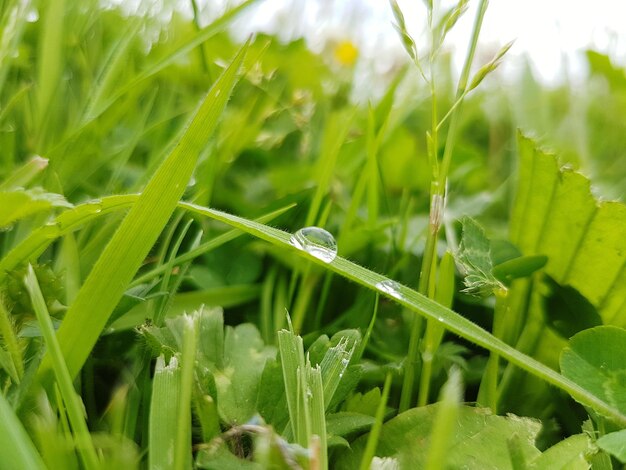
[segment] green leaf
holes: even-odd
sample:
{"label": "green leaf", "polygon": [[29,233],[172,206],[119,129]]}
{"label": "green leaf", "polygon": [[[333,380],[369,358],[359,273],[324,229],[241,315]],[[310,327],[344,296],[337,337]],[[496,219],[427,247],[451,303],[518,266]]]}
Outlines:
{"label": "green leaf", "polygon": [[559,167],[556,157],[539,149],[532,140],[520,134],[518,140],[520,158],[518,191],[512,214],[510,226],[511,241],[516,244],[525,255],[547,255],[549,259],[544,271],[561,285],[569,285],[576,289],[596,307],[605,324],[626,326],[626,315],[623,307],[626,300],[626,239],[623,228],[626,224],[626,206],[618,202],[599,202],[591,194],[589,181],[581,174]]}
{"label": "green leaf", "polygon": [[[521,418],[511,415],[504,417],[492,415],[488,410],[459,406],[457,418],[454,422],[454,431],[446,436],[449,441],[449,450],[445,456],[445,462],[438,461],[439,468],[469,468],[474,469],[495,468],[503,470],[511,469],[507,440],[514,434],[518,435],[523,443],[523,452],[530,460],[540,453],[533,444],[540,427],[539,422],[528,418]],[[398,460],[401,468],[425,468],[426,460],[432,437],[432,433],[441,409],[441,403],[412,409],[397,416],[383,425],[376,452],[377,457],[392,457]],[[341,469],[356,468],[364,448],[367,436],[363,436],[352,443],[352,451],[341,452],[336,468]]]}
{"label": "green leaf", "polygon": [[[234,327],[227,326],[224,330],[222,310],[201,308],[194,313],[198,330],[197,359],[196,376],[205,377],[204,368],[209,370],[215,383],[215,391],[207,390],[204,384],[198,385],[215,399],[221,418],[232,425],[247,423],[256,413],[256,404],[261,380],[266,361],[275,358],[276,348],[264,344],[256,327],[251,324],[241,324]],[[166,326],[159,328],[151,326],[140,327],[140,331],[153,351],[159,354],[164,354],[168,357],[182,352],[184,345],[183,339],[187,321],[185,315],[166,319]]]}
{"label": "green leaf", "polygon": [[599,447],[606,452],[607,452],[616,458],[622,463],[626,463],[626,429],[607,434],[599,438],[596,442]]}
{"label": "green leaf", "polygon": [[[361,433],[370,429],[375,421],[374,416],[355,412],[339,412],[337,413],[329,414],[326,419],[327,430],[330,435],[343,436],[348,436]],[[380,390],[379,392],[379,400],[380,398]]]}
{"label": "green leaf", "polygon": [[[59,341],[71,375],[76,376],[125,290],[169,219],[182,195],[195,167],[197,158],[215,128],[237,79],[239,69],[247,48],[247,43],[237,55],[230,66],[215,83],[193,116],[180,140],[155,173],[105,248],[67,312],[58,334]],[[45,374],[50,367],[49,360],[44,359],[40,371]]]}
{"label": "green leaf", "polygon": [[585,470],[591,467],[586,458],[594,452],[589,438],[586,434],[577,434],[564,439],[545,451],[531,462],[528,468],[532,470]]}
{"label": "green leaf", "polygon": [[253,324],[241,324],[235,327],[227,327],[225,332],[224,345],[223,369],[214,371],[215,378],[218,394],[218,407],[221,413],[228,422],[241,424],[246,422],[256,414],[256,401],[264,365],[267,360],[274,357],[276,353],[275,348],[264,345],[259,332]]}
{"label": "green leaf", "polygon": [[594,306],[574,288],[570,286],[562,286],[548,276],[545,276],[544,281],[550,292],[544,296],[545,313],[547,323],[564,338],[568,339],[583,330],[602,325],[602,320]]}
{"label": "green leaf", "polygon": [[563,375],[575,382],[594,395],[617,409],[622,413],[626,414],[626,330],[612,326],[601,326],[582,331],[571,338],[566,348],[561,352],[560,365]]}
{"label": "green leaf", "polygon": [[492,273],[493,265],[491,257],[491,251],[490,242],[485,233],[483,228],[475,221],[467,216],[462,219],[462,237],[456,257],[458,263],[462,266],[465,276],[464,280],[466,287],[465,292],[477,295],[489,295],[495,290],[503,289],[504,287],[500,282]]}
{"label": "green leaf", "polygon": [[0,228],[5,228],[17,221],[28,216],[56,207],[72,208],[72,204],[68,203],[60,194],[48,193],[41,189],[37,188],[28,190],[20,189],[11,190],[11,191],[0,192]]}
{"label": "green leaf", "polygon": [[543,255],[536,255],[532,256],[521,256],[504,261],[501,263],[494,266],[491,273],[499,280],[503,282],[508,283],[516,279],[527,277],[544,267],[548,261],[548,257]]}

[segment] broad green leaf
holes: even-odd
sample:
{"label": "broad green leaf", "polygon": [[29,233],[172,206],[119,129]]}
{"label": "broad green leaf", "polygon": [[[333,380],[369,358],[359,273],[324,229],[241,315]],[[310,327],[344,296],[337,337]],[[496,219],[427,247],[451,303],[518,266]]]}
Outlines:
{"label": "broad green leaf", "polygon": [[[330,414],[326,417],[326,424],[329,435],[344,436],[348,436],[361,433],[370,429],[375,421],[374,416],[356,412],[340,412],[336,413]],[[374,389],[379,391],[378,397],[380,401],[380,389]]]}
{"label": "broad green leaf", "polygon": [[365,414],[371,416],[375,416],[376,410],[381,399],[381,392],[380,388],[376,387],[365,393],[358,392],[350,396],[344,404],[346,412],[353,412],[361,414]]}
{"label": "broad green leaf", "polygon": [[621,462],[626,464],[626,429],[607,434],[599,438],[596,442],[601,449],[617,458]]}
{"label": "broad green leaf", "polygon": [[[81,368],[117,303],[169,219],[182,195],[195,167],[197,158],[214,129],[236,82],[239,70],[247,48],[247,44],[239,52],[230,66],[215,83],[193,116],[180,140],[155,173],[138,199],[120,225],[94,266],[67,312],[57,335],[71,374],[75,376]],[[41,370],[44,374],[50,367],[49,360],[43,360]]]}
{"label": "broad green leaf", "polygon": [[626,414],[626,330],[612,326],[601,326],[582,331],[570,339],[568,346],[561,352],[560,363],[562,374],[607,403]]}
{"label": "broad green leaf", "polygon": [[223,360],[224,368],[214,372],[218,395],[218,407],[221,413],[228,422],[235,424],[241,424],[253,417],[256,411],[256,403],[259,386],[265,362],[276,355],[276,351],[273,347],[264,345],[259,332],[253,324],[242,324],[235,327],[227,327],[225,332]]}
{"label": "broad green leaf", "polygon": [[583,330],[602,325],[602,320],[594,306],[575,289],[570,286],[561,286],[548,276],[545,276],[544,281],[549,291],[544,298],[544,309],[547,323],[565,339],[569,339],[577,333]]}
{"label": "broad green leaf", "polygon": [[[487,410],[461,406],[454,424],[454,431],[446,437],[449,439],[449,450],[445,456],[445,462],[439,461],[439,468],[458,468],[475,469],[496,468],[500,470],[512,469],[507,441],[513,434],[517,434],[524,444],[523,452],[531,459],[540,453],[533,445],[540,428],[539,422],[530,419],[513,416],[503,417],[490,414]],[[375,456],[396,458],[400,463],[400,468],[425,468],[426,460],[432,437],[432,432],[442,405],[436,404],[412,409],[397,416],[383,425]],[[363,436],[352,443],[352,451],[341,452],[336,469],[351,469],[357,467],[367,436]]]}
{"label": "broad green leaf", "polygon": [[[208,375],[207,380],[214,381],[215,390],[207,390],[206,384],[198,384],[205,393],[212,396],[216,402],[221,418],[228,423],[234,425],[244,424],[255,415],[259,387],[266,361],[275,358],[276,348],[264,344],[256,327],[251,324],[241,324],[234,327],[224,327],[222,310],[218,308],[210,309],[201,308],[194,314],[198,331],[196,375],[199,379]],[[143,326],[140,330],[152,351],[169,357],[182,352],[184,345],[185,315],[166,319],[166,326],[159,328],[152,326]]]}
{"label": "broad green leaf", "polygon": [[544,271],[561,285],[569,285],[576,289],[596,307],[605,324],[626,326],[626,311],[624,307],[626,300],[626,238],[624,230],[626,226],[626,206],[618,202],[600,202],[591,195],[589,181],[581,174],[559,167],[556,157],[539,149],[532,140],[520,134],[518,140],[520,158],[518,191],[512,214],[510,228],[511,239],[525,255],[546,255],[549,259]]}
{"label": "broad green leaf", "polygon": [[626,424],[626,414],[610,404],[585,390],[575,383],[536,360],[520,352],[492,335],[471,321],[432,300],[405,286],[395,283],[396,288],[390,291],[387,286],[392,280],[338,256],[330,264],[294,247],[290,242],[291,234],[274,228],[219,211],[192,204],[188,204],[190,210],[240,229],[278,246],[287,247],[306,259],[370,289],[374,290],[397,302],[412,311],[443,324],[446,329],[470,341],[498,354],[520,368],[565,391],[582,403],[593,408],[599,413],[619,423]]}
{"label": "broad green leaf", "polygon": [[585,470],[590,468],[590,463],[586,460],[586,456],[590,455],[594,452],[591,446],[589,437],[585,434],[577,434],[564,439],[548,449],[531,461],[528,468],[531,470]]}

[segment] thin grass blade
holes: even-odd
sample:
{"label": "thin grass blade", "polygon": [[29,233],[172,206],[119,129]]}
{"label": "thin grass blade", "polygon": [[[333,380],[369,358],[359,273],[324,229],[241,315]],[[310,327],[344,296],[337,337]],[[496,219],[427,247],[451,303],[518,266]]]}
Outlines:
{"label": "thin grass blade", "polygon": [[441,323],[448,330],[490,351],[499,353],[502,357],[524,370],[565,391],[578,401],[619,424],[626,425],[626,416],[614,407],[593,395],[559,373],[536,360],[516,350],[466,318],[431,299],[403,285],[397,284],[397,289],[390,291],[383,282],[394,282],[388,278],[338,256],[332,262],[327,263],[291,245],[289,233],[220,211],[189,204],[191,210],[245,231],[259,238],[281,247],[293,250],[303,257],[354,282],[380,293],[418,314]]}
{"label": "thin grass blade", "polygon": [[47,307],[33,268],[30,264],[24,280],[27,289],[40,327],[60,392],[61,398],[71,426],[78,451],[86,469],[98,469],[100,465],[84,416],[84,407],[80,398],[74,388],[73,381],[63,357]]}
{"label": "thin grass blade", "polygon": [[[179,142],[158,169],[139,198],[122,222],[96,263],[67,313],[58,333],[59,341],[70,372],[73,377],[78,373],[119,300],[138,269],[157,239],[176,207],[194,170],[197,158],[213,131],[234,87],[248,44],[246,44],[238,53],[231,64],[215,83],[193,116]],[[44,359],[40,372],[45,373],[50,369],[50,359]]]}

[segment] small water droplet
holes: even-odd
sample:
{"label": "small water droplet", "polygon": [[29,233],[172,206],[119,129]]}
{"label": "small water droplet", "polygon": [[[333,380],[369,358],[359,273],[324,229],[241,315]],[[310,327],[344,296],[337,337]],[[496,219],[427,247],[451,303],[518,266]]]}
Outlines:
{"label": "small water droplet", "polygon": [[444,318],[440,316],[436,319],[440,322],[443,323],[444,323]]}
{"label": "small water droplet", "polygon": [[428,351],[424,351],[422,354],[422,358],[423,362],[432,362],[433,358],[433,356],[432,352]]}
{"label": "small water droplet", "polygon": [[377,283],[375,286],[377,289],[397,299],[404,299],[400,291],[400,284],[394,281],[389,280],[385,280]]}
{"label": "small water droplet", "polygon": [[313,397],[313,393],[311,389],[309,388],[307,388],[306,393],[307,398],[310,399]]}
{"label": "small water droplet", "polygon": [[299,230],[291,236],[290,243],[297,248],[308,253],[313,256],[327,263],[333,262],[337,254],[337,245],[333,236],[325,230],[318,227],[307,227]]}
{"label": "small water droplet", "polygon": [[349,359],[345,358],[344,357],[341,361],[341,363],[343,367],[347,367],[349,364]]}
{"label": "small water droplet", "polygon": [[86,203],[86,207],[87,206],[90,213],[100,213],[102,209],[102,202],[100,199],[96,199]]}
{"label": "small water droplet", "polygon": [[36,9],[32,9],[28,11],[26,15],[26,21],[32,23],[38,21],[39,17],[38,11]]}

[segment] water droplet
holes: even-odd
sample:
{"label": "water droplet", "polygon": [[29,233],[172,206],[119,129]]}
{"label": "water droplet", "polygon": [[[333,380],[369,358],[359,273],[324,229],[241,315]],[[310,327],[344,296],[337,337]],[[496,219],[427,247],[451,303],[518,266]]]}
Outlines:
{"label": "water droplet", "polygon": [[99,199],[94,199],[94,200],[87,202],[86,205],[87,209],[89,213],[100,213],[102,209],[102,201]]}
{"label": "water droplet", "polygon": [[444,318],[440,316],[436,319],[440,322],[443,323],[444,323]]}
{"label": "water droplet", "polygon": [[377,283],[375,286],[377,289],[397,299],[404,299],[400,291],[400,284],[394,281],[389,280],[385,280]]}
{"label": "water droplet", "polygon": [[424,351],[422,354],[422,358],[423,362],[432,362],[433,360],[433,356],[432,352],[428,351]]}
{"label": "water droplet", "polygon": [[342,360],[341,358],[341,363],[344,368],[348,366],[349,364],[349,359],[345,358],[343,358]]}
{"label": "water droplet", "polygon": [[36,9],[32,9],[28,11],[26,15],[26,21],[32,23],[38,21],[39,17],[38,11]]}
{"label": "water droplet", "polygon": [[291,236],[290,243],[297,248],[308,253],[313,256],[327,263],[333,262],[337,254],[337,245],[333,236],[325,230],[318,227],[307,227],[299,230]]}
{"label": "water droplet", "polygon": [[313,397],[313,393],[311,389],[309,388],[307,388],[306,393],[307,399],[311,399]]}

